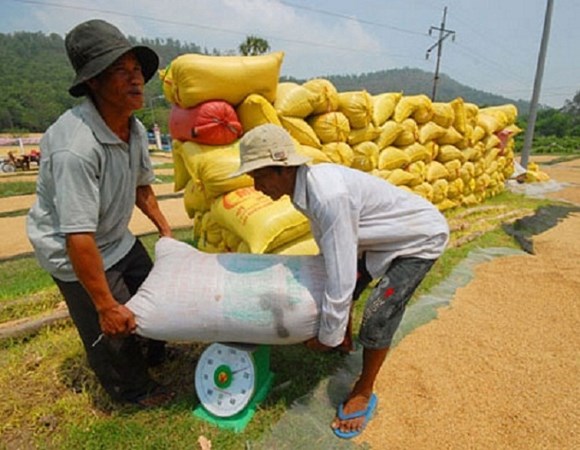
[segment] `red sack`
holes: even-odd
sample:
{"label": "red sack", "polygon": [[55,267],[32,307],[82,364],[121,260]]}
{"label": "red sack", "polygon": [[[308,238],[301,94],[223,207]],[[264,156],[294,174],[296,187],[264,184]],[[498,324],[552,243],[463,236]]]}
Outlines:
{"label": "red sack", "polygon": [[221,100],[211,100],[202,103],[192,108],[185,109],[173,104],[169,119],[169,127],[172,138],[182,141],[193,141],[201,144],[212,145],[226,145],[234,142],[242,135],[243,131],[235,110],[229,103]]}

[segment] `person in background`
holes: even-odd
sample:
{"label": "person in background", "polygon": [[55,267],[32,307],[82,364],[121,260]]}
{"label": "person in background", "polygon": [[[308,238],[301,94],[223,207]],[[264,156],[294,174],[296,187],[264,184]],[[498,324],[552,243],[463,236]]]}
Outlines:
{"label": "person in background", "polygon": [[157,54],[146,46],[133,46],[117,27],[103,20],[90,20],[78,25],[66,35],[65,44],[68,57],[76,73],[76,77],[68,92],[74,97],[86,97],[82,103],[64,113],[45,133],[40,144],[42,156],[36,190],[37,198],[27,217],[27,232],[40,265],[51,274],[66,302],[72,319],[82,340],[89,363],[103,387],[113,400],[145,407],[159,406],[171,400],[175,394],[151,378],[148,367],[163,362],[165,342],[138,339],[134,334],[136,327],[134,314],[124,305],[138,289],[152,268],[152,262],[141,242],[127,229],[135,205],[152,221],[161,236],[172,236],[171,229],[159,206],[151,186],[155,178],[149,156],[146,129],[132,114],[144,105],[144,85],[156,72],[159,62]]}
{"label": "person in background", "polygon": [[377,399],[373,389],[376,378],[388,352],[394,334],[402,318],[407,303],[418,286],[445,248],[449,238],[449,229],[446,219],[431,203],[419,196],[394,186],[379,178],[361,171],[334,164],[307,165],[308,159],[296,153],[292,138],[283,128],[269,123],[252,129],[243,136],[240,142],[240,168],[230,176],[234,177],[246,173],[253,177],[255,188],[275,200],[285,195],[289,196],[294,206],[309,219],[313,235],[323,257],[326,270],[326,282],[321,307],[318,336],[304,343],[311,350],[326,351],[342,346],[349,324],[352,303],[374,279],[379,279],[366,302],[358,337],[363,347],[363,362],[361,374],[343,404],[339,405],[337,414],[331,425],[336,435],[342,438],[353,438],[361,433],[376,409]]}

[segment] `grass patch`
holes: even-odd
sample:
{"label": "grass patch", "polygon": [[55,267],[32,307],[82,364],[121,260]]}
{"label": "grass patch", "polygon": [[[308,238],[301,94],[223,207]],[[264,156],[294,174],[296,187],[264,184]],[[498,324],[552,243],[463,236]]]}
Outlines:
{"label": "grass patch", "polygon": [[549,166],[558,164],[575,160],[580,159],[580,153],[576,154],[570,155],[568,155],[557,157],[549,161],[543,162],[542,165],[546,165]]}
{"label": "grass patch", "polygon": [[36,190],[36,182],[30,181],[16,181],[14,182],[4,182],[0,183],[0,197],[6,197],[22,195],[27,195],[34,194]]}
{"label": "grass patch", "polygon": [[28,214],[29,209],[20,209],[22,210],[17,210],[5,212],[0,212],[0,218],[5,218],[23,216],[27,214]]}
{"label": "grass patch", "polygon": [[160,169],[173,169],[174,167],[174,163],[170,162],[172,163],[168,163],[154,164],[154,168],[155,170]]}
{"label": "grass patch", "polygon": [[42,270],[34,256],[28,256],[13,258],[0,262],[0,304],[6,300],[30,296],[32,294],[46,289],[54,284],[53,280],[49,274]]}

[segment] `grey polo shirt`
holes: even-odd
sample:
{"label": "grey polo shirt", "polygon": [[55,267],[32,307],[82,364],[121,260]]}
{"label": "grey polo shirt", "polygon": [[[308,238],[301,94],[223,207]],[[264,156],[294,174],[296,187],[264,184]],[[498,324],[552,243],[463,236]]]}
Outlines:
{"label": "grey polo shirt", "polygon": [[87,98],[82,104],[64,113],[45,133],[40,144],[42,157],[36,192],[37,198],[27,217],[27,232],[41,266],[56,278],[65,281],[77,280],[66,251],[66,235],[70,233],[93,232],[102,257],[105,270],[111,267],[127,254],[135,242],[135,238],[128,229],[135,203],[137,186],[150,184],[155,180],[149,156],[146,130],[136,118],[131,119],[130,144],[123,142],[107,126],[91,101]]}

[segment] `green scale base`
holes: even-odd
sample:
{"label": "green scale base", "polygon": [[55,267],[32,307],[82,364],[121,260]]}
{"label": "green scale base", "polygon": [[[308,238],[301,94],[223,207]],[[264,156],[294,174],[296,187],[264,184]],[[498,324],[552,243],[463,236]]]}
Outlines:
{"label": "green scale base", "polygon": [[256,411],[257,406],[265,399],[271,388],[273,383],[274,375],[269,369],[270,351],[270,347],[265,345],[261,345],[253,353],[254,360],[257,374],[255,392],[250,401],[243,410],[232,416],[228,417],[219,417],[212,414],[205,409],[201,403],[197,405],[193,411],[193,415],[220,428],[232,430],[236,432],[242,432],[251,420]]}

